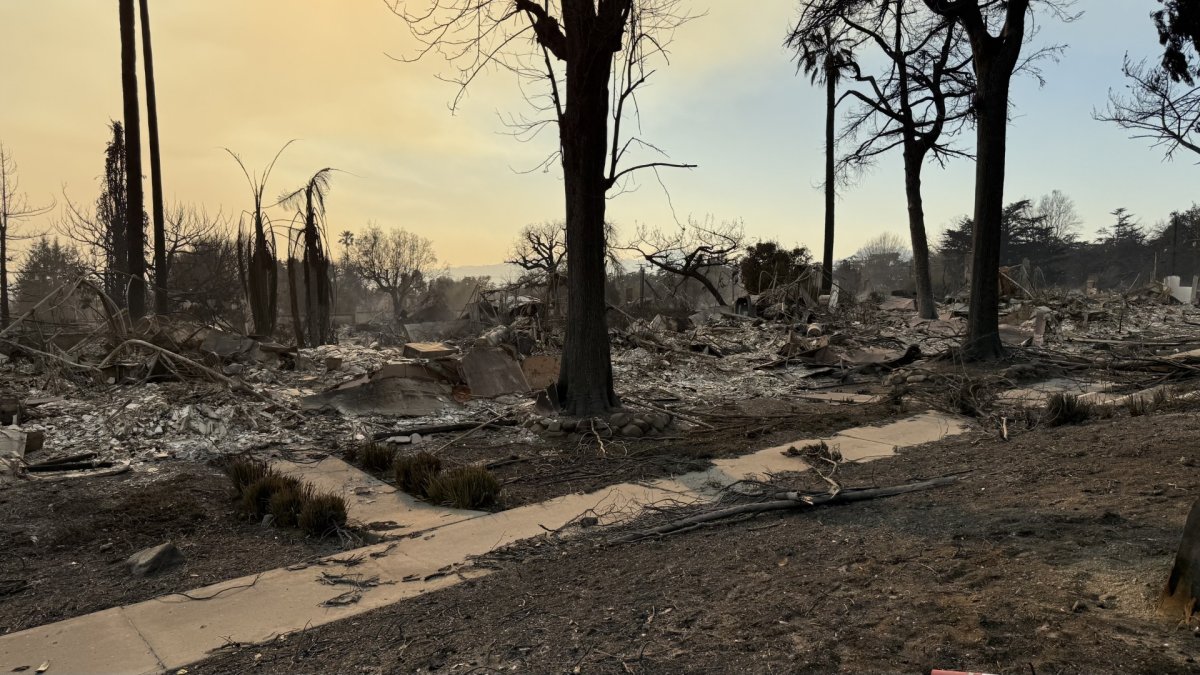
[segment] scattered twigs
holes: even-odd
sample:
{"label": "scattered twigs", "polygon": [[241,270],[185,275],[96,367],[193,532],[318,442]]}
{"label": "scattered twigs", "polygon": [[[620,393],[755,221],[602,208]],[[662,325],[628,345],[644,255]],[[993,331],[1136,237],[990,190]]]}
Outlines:
{"label": "scattered twigs", "polygon": [[504,419],[506,413],[499,413],[490,419],[469,428],[465,431],[439,446],[430,452],[435,455],[440,453],[459,441],[466,438],[483,429],[496,425],[496,423]]}
{"label": "scattered twigs", "polygon": [[797,492],[782,493],[778,499],[741,505],[702,513],[675,521],[647,530],[630,533],[616,539],[613,543],[628,543],[651,537],[669,534],[715,521],[733,517],[779,510],[804,509],[819,506],[828,506],[887,497],[941,487],[956,483],[963,475],[959,474],[903,485],[861,489],[846,489],[834,494],[815,495]]}
{"label": "scattered twigs", "polygon": [[701,426],[710,430],[716,430],[716,427],[697,418],[677,411],[664,408],[633,397],[626,397],[625,401],[650,410],[671,415],[688,422]]}

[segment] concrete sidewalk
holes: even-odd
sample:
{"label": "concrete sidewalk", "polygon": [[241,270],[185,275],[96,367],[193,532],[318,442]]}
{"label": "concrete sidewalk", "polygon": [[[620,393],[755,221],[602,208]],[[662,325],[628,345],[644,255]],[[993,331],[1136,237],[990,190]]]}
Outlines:
{"label": "concrete sidewalk", "polygon": [[[603,523],[634,515],[643,505],[670,500],[686,503],[711,501],[725,485],[751,476],[807,469],[802,460],[782,454],[790,446],[819,442],[813,439],[765,449],[746,456],[716,460],[712,469],[645,484],[618,484],[590,494],[575,494],[492,514],[436,508],[398,495],[350,508],[354,518],[414,523],[433,528],[415,537],[343,553],[307,567],[278,569],[216,584],[183,594],[168,595],[132,605],[110,609],[0,637],[0,673],[50,662],[49,673],[152,673],[181,668],[230,643],[259,643],[284,634],[343,619],[486,574],[480,570],[464,569],[470,557],[565,526],[582,514],[597,515]],[[883,426],[855,428],[822,440],[838,448],[848,462],[888,456],[898,448],[921,444],[964,432],[969,427],[959,418],[929,413]],[[364,484],[382,490],[376,496],[392,495],[378,486],[390,487],[334,459],[288,469],[330,489],[338,482],[353,493]],[[353,604],[335,604],[355,588],[344,582],[373,580]],[[342,583],[330,586],[328,576],[340,577]]]}

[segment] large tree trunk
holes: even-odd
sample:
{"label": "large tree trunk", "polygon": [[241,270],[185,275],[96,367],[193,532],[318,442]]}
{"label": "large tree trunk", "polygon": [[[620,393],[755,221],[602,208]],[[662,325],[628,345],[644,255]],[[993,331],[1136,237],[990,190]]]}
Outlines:
{"label": "large tree trunk", "polygon": [[135,14],[133,0],[120,0],[119,9],[121,48],[121,61],[126,159],[127,206],[126,223],[126,241],[128,245],[128,305],[130,316],[135,319],[143,317],[145,309],[144,206],[142,183],[140,125],[138,97],[135,26]]}
{"label": "large tree trunk", "polygon": [[916,298],[918,313],[921,318],[933,320],[937,318],[936,305],[934,301],[930,272],[929,250],[926,232],[923,205],[921,174],[925,154],[916,148],[906,147],[904,153],[905,175],[905,184],[913,260],[913,271],[916,288]]}
{"label": "large tree trunk", "polygon": [[151,175],[155,287],[154,293],[156,313],[161,315],[169,312],[169,303],[167,293],[169,271],[166,253],[164,211],[155,81],[152,52],[151,35],[148,13],[148,0],[140,0],[140,15],[145,77],[146,81],[147,117],[147,130]]}
{"label": "large tree trunk", "polygon": [[825,295],[831,292],[833,279],[835,220],[836,187],[835,178],[835,151],[836,80],[831,73],[826,73],[827,100],[825,188],[825,224],[822,265],[822,278],[820,292]]}
{"label": "large tree trunk", "polygon": [[972,268],[967,334],[963,346],[963,356],[970,360],[989,360],[1001,357],[1004,353],[998,328],[999,280],[999,260],[1001,244],[1009,83],[1012,72],[993,62],[999,59],[976,55],[977,89],[976,98],[977,120],[977,149]]}
{"label": "large tree trunk", "polygon": [[567,285],[568,295],[566,333],[557,391],[558,402],[565,414],[577,416],[603,416],[619,405],[613,386],[605,297],[605,217],[607,181],[604,173],[608,143],[609,84],[613,52],[619,48],[623,22],[613,18],[599,19],[592,0],[567,0],[562,4],[567,47],[566,107],[560,125],[566,209]]}

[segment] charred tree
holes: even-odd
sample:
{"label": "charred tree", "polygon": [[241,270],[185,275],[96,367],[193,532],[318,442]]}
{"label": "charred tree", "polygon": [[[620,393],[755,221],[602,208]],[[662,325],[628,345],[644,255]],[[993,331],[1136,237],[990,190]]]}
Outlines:
{"label": "charred tree", "polygon": [[962,31],[956,24],[906,0],[886,0],[880,5],[842,0],[821,0],[807,4],[789,42],[795,43],[829,23],[840,23],[864,46],[873,45],[885,57],[881,74],[865,73],[855,60],[847,65],[855,85],[842,96],[859,102],[858,108],[851,113],[839,142],[852,147],[839,161],[839,174],[862,169],[870,165],[881,155],[899,147],[903,154],[904,177],[918,315],[929,320],[936,318],[930,270],[922,188],[922,170],[929,155],[942,165],[951,157],[966,155],[946,143],[970,119],[974,83],[970,73],[970,60]]}
{"label": "charred tree", "polygon": [[137,52],[135,26],[135,11],[133,0],[119,0],[120,35],[121,39],[121,65],[125,139],[126,189],[128,204],[126,215],[126,235],[128,266],[127,306],[131,317],[137,319],[145,315],[145,259],[144,252],[145,230],[142,216],[144,208],[142,177],[140,123],[137,76]]}
{"label": "charred tree", "polygon": [[[989,360],[1001,357],[1004,352],[998,329],[999,283],[999,263],[1004,202],[1004,190],[1011,79],[1021,63],[1021,54],[1027,35],[1027,24],[1031,0],[1011,0],[1002,4],[984,0],[923,0],[930,10],[960,24],[967,35],[971,49],[976,91],[974,103],[976,130],[976,174],[968,330],[962,346],[963,357],[970,360]],[[1050,10],[1069,20],[1060,9],[1070,1],[1046,2]],[[996,35],[991,32],[994,26],[1000,27]]]}
{"label": "charred tree", "polygon": [[169,311],[168,285],[169,281],[164,206],[158,124],[157,103],[150,26],[148,14],[148,0],[139,0],[140,10],[140,19],[147,105],[147,131],[151,176],[155,288],[154,293],[156,313],[162,315]]}
{"label": "charred tree", "polygon": [[[426,47],[422,55],[437,48],[461,65],[457,79],[461,87],[457,104],[466,86],[488,66],[507,60],[511,70],[527,80],[543,83],[548,90],[541,110],[551,117],[521,125],[532,134],[548,124],[558,125],[558,151],[551,157],[559,160],[563,173],[566,222],[568,319],[559,379],[554,393],[565,414],[582,416],[605,415],[620,404],[613,387],[604,290],[606,238],[605,223],[606,197],[634,170],[666,166],[691,166],[666,162],[645,162],[623,169],[618,166],[631,150],[653,150],[653,146],[623,135],[621,122],[637,104],[633,94],[651,75],[646,59],[662,54],[669,32],[685,20],[674,12],[679,0],[565,0],[555,4],[525,0],[437,0],[429,13],[407,14],[396,1],[389,3]],[[516,54],[522,33],[529,37],[530,52]],[[565,62],[565,75],[555,66]]]}
{"label": "charred tree", "polygon": [[[302,224],[300,235],[302,258],[305,315],[304,328],[309,346],[328,344],[333,341],[332,312],[333,291],[325,225],[325,199],[329,189],[329,180],[334,168],[324,168],[313,175],[303,188],[281,198],[280,203],[298,207],[298,217]],[[292,257],[289,253],[289,266]]]}
{"label": "charred tree", "polygon": [[791,34],[787,43],[797,54],[801,70],[808,75],[813,85],[824,86],[826,103],[825,138],[825,171],[824,188],[825,206],[821,293],[828,293],[832,290],[834,259],[834,244],[836,225],[836,119],[838,100],[837,91],[843,75],[854,61],[853,44],[847,37],[846,27],[833,15],[825,15],[827,20],[811,22]]}
{"label": "charred tree", "polygon": [[739,255],[743,245],[743,228],[740,222],[704,223],[689,221],[688,226],[681,226],[673,235],[643,227],[639,228],[636,238],[625,249],[635,252],[653,267],[696,282],[706,290],[721,307],[730,304],[710,276],[713,271],[732,271],[736,269]]}
{"label": "charred tree", "polygon": [[263,196],[272,170],[279,157],[291,142],[282,147],[261,175],[251,174],[238,155],[226,149],[238,164],[247,180],[252,196],[252,208],[247,214],[251,222],[251,231],[245,232],[244,221],[239,223],[237,240],[239,269],[255,335],[266,337],[274,333],[278,316],[278,270],[274,227],[263,206]]}

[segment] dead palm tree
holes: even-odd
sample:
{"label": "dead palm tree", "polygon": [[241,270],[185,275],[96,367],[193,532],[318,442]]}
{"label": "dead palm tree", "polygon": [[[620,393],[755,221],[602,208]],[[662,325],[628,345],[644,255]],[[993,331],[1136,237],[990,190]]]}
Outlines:
{"label": "dead palm tree", "polygon": [[140,0],[140,18],[147,105],[147,132],[151,174],[152,205],[154,248],[155,312],[160,315],[168,313],[169,307],[167,292],[168,281],[162,180],[155,82],[151,40],[151,32],[148,14],[148,0]]}
{"label": "dead palm tree", "polygon": [[824,24],[820,30],[794,35],[789,38],[788,46],[797,51],[801,71],[817,86],[824,86],[826,90],[825,177],[825,229],[823,247],[821,293],[829,293],[832,287],[833,263],[833,250],[835,231],[836,172],[836,122],[837,90],[843,74],[854,62],[853,43],[847,39],[843,31],[835,31],[833,24]]}
{"label": "dead palm tree", "polygon": [[[336,170],[328,167],[315,173],[303,187],[280,198],[280,204],[297,208],[302,225],[303,256],[302,261],[304,279],[307,343],[312,346],[330,343],[332,336],[332,323],[331,308],[333,295],[330,274],[331,267],[327,251],[325,224],[325,198],[330,188],[330,174]],[[289,268],[292,259],[289,253]],[[293,277],[293,295],[295,290]]]}

